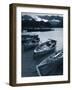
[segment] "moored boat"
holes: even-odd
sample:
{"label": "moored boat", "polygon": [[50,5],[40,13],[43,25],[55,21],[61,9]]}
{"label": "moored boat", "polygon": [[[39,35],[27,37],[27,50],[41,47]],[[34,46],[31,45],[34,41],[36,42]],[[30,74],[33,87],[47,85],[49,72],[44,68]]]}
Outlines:
{"label": "moored boat", "polygon": [[39,43],[40,39],[37,34],[27,33],[25,34],[23,34],[22,37],[22,43],[24,47],[24,50],[28,50],[28,49],[36,47]]}
{"label": "moored boat", "polygon": [[40,37],[39,39],[38,34],[30,32],[29,33],[27,32],[23,32],[22,35],[22,43],[26,42],[24,41],[35,40],[39,42],[40,41]]}
{"label": "moored boat", "polygon": [[46,58],[42,61],[41,62],[40,64],[36,65],[36,69],[39,76],[43,76],[54,75],[62,75],[63,73],[63,50],[60,50],[54,53],[50,56]]}
{"label": "moored boat", "polygon": [[38,45],[34,50],[34,56],[42,55],[52,52],[54,49],[55,51],[56,45],[56,40],[48,39],[49,40],[45,42]]}

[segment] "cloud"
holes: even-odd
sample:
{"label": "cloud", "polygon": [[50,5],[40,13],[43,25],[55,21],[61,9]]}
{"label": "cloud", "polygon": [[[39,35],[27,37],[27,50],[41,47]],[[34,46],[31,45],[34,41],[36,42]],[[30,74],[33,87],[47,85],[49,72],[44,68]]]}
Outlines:
{"label": "cloud", "polygon": [[46,19],[42,19],[44,22],[48,22],[48,20]]}
{"label": "cloud", "polygon": [[37,21],[49,22],[48,21],[47,19],[43,19],[36,15],[31,15],[31,17]]}
{"label": "cloud", "polygon": [[60,20],[52,19],[51,22],[58,22],[59,24]]}

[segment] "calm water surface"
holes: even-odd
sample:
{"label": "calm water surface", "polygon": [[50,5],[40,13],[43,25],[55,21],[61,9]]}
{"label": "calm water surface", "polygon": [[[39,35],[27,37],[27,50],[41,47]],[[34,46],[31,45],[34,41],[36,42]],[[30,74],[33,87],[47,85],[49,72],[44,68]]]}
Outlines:
{"label": "calm water surface", "polygon": [[61,28],[54,28],[54,31],[50,31],[42,32],[33,32],[36,33],[39,35],[41,42],[44,42],[48,40],[48,39],[52,39],[57,41],[57,50],[59,50],[63,48],[63,29]]}
{"label": "calm water surface", "polygon": [[[36,70],[36,65],[37,65],[46,57],[39,58],[41,59],[34,60],[33,55],[33,50],[31,50],[27,51],[26,53],[22,47],[22,71],[21,76],[24,77],[38,76],[38,74]],[[52,39],[57,41],[57,44],[56,49],[59,50],[63,48],[63,29],[61,28],[55,28],[54,31],[38,32],[34,32],[32,33],[37,33],[39,35],[41,42],[44,42],[48,40],[48,39]]]}

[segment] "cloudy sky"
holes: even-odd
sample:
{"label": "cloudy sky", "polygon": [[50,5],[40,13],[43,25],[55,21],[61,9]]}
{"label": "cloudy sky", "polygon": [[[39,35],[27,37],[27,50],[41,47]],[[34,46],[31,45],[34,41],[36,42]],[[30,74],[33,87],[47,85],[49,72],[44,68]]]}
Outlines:
{"label": "cloudy sky", "polygon": [[21,13],[22,17],[24,15],[30,15],[30,16],[34,15],[38,15],[45,16],[43,15],[54,16],[61,16],[62,18],[63,14],[57,14],[45,13],[33,13],[29,12],[31,13],[27,12],[23,12]]}

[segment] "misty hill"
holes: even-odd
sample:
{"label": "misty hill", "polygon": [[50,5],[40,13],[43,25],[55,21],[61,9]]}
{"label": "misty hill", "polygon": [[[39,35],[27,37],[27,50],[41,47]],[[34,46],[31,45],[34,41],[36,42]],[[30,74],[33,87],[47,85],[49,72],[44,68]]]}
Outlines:
{"label": "misty hill", "polygon": [[32,29],[36,28],[34,29],[39,28],[37,29],[42,28],[47,28],[45,29],[50,28],[62,28],[63,26],[63,17],[59,16],[50,16],[46,15],[42,16],[38,15],[23,15],[22,18],[22,30],[27,29]]}

